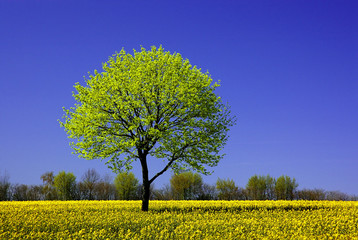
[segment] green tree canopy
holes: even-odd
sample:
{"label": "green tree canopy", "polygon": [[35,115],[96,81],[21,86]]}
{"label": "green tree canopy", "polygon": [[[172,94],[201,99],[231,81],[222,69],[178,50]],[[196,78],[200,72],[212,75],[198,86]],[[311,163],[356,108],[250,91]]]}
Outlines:
{"label": "green tree canopy", "polygon": [[[190,168],[205,174],[211,173],[206,166],[212,167],[216,166],[223,155],[219,153],[227,141],[227,133],[229,129],[235,122],[228,109],[213,91],[220,85],[213,82],[208,73],[203,73],[195,65],[194,67],[178,53],[165,52],[163,48],[152,47],[149,51],[142,48],[140,52],[134,51],[133,55],[127,53],[123,50],[109,58],[109,61],[103,64],[103,72],[94,71],[94,75],[90,75],[85,87],[78,83],[74,86],[77,91],[74,96],[78,103],[73,107],[65,110],[64,120],[61,124],[65,129],[69,137],[76,140],[72,143],[73,150],[81,157],[88,159],[104,159],[110,168],[115,171],[123,169],[130,170],[133,160],[139,160],[142,166],[143,188],[143,199],[142,210],[148,211],[150,184],[169,168],[177,172],[181,170]],[[166,162],[163,169],[149,178],[148,171],[148,156],[162,159]]]}
{"label": "green tree canopy", "polygon": [[115,187],[116,187],[118,196],[120,200],[133,200],[137,198],[136,193],[138,185],[138,180],[137,180],[132,172],[120,172],[116,177],[114,181]]}
{"label": "green tree canopy", "polygon": [[269,175],[266,176],[262,175],[255,175],[251,177],[250,177],[246,186],[249,198],[253,200],[261,200],[274,199],[274,193],[275,193],[274,189],[275,179],[273,178]]}
{"label": "green tree canopy", "polygon": [[283,175],[276,179],[275,190],[277,198],[277,199],[282,200],[291,200],[294,198],[294,194],[296,189],[298,186],[294,177],[292,179],[288,176]]}
{"label": "green tree canopy", "polygon": [[218,198],[221,200],[235,200],[239,198],[239,189],[238,187],[233,180],[229,179],[226,180],[218,178],[216,184],[216,188],[218,192]]}
{"label": "green tree canopy", "polygon": [[179,174],[175,174],[171,177],[170,181],[170,185],[173,192],[174,199],[181,200],[192,200],[197,199],[201,192],[201,190],[203,183],[202,178],[200,174],[191,172],[192,171],[186,171],[188,172],[183,172]]}
{"label": "green tree canopy", "polygon": [[66,173],[65,171],[60,171],[54,178],[54,185],[57,191],[57,194],[60,200],[71,200],[75,199],[76,189],[76,178],[74,174],[70,172]]}

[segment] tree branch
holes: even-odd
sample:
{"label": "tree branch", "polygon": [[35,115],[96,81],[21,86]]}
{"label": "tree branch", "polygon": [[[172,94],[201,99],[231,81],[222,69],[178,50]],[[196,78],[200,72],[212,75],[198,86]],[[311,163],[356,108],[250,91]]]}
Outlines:
{"label": "tree branch", "polygon": [[[176,153],[174,153],[171,160],[168,163],[165,167],[152,178],[149,181],[150,184],[158,177],[164,173],[172,164],[173,162],[182,156],[182,154],[178,155],[180,156],[175,157]],[[187,144],[181,148],[178,152],[180,152],[182,153],[183,149],[184,151],[188,146],[189,148],[189,144]]]}
{"label": "tree branch", "polygon": [[127,137],[131,139],[132,139],[132,136],[127,134],[118,134],[114,132],[112,132],[110,128],[101,126],[97,126],[98,128],[103,130],[109,133],[110,134],[111,134],[115,136],[122,137]]}
{"label": "tree branch", "polygon": [[116,114],[116,116],[120,119],[116,120],[120,122],[120,123],[123,127],[125,129],[128,131],[132,139],[136,138],[135,137],[135,134],[131,131],[129,129],[129,125],[127,121],[120,115],[120,109],[119,109],[117,104],[114,102],[115,107],[118,112],[116,112],[112,110],[100,109],[103,111],[109,114]]}

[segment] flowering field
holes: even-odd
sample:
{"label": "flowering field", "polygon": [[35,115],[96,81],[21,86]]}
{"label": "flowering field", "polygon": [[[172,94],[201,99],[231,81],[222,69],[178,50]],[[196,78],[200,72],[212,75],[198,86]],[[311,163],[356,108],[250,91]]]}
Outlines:
{"label": "flowering field", "polygon": [[298,201],[150,201],[150,212],[140,212],[141,201],[34,201],[32,202],[0,202],[0,239],[119,239],[264,239],[358,239],[358,202]]}

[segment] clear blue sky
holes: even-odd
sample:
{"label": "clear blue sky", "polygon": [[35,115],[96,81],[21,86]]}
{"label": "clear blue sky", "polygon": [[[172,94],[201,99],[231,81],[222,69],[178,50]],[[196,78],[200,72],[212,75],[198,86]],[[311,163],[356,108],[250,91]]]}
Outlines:
{"label": "clear blue sky", "polygon": [[[229,132],[230,138],[224,151],[227,155],[214,170],[214,174],[203,179],[208,183],[213,184],[218,177],[233,179],[239,186],[244,187],[249,177],[255,174],[269,174],[275,177],[285,174],[296,179],[301,188],[322,188],[326,190],[337,190],[358,195],[358,1],[233,1],[178,1],[154,0],[150,1],[80,0],[0,0],[0,7],[0,176],[7,172],[12,183],[41,184],[40,175],[47,171],[72,171],[79,179],[88,168],[95,168],[102,175],[111,171],[99,160],[88,161],[73,155],[66,134],[57,121],[63,116],[62,107],[70,108],[74,103],[72,93],[75,82],[84,83],[84,77],[107,61],[109,56],[124,48],[129,52],[142,46],[146,48],[162,45],[165,50],[180,53],[194,65],[209,71],[214,80],[220,79],[222,84],[217,93],[231,105],[232,113],[238,117],[237,125]],[[172,173],[168,172],[155,181],[155,186],[160,187],[168,181]],[[162,162],[153,160],[149,163],[151,174],[160,167]],[[134,173],[141,179],[139,165],[135,164]]]}

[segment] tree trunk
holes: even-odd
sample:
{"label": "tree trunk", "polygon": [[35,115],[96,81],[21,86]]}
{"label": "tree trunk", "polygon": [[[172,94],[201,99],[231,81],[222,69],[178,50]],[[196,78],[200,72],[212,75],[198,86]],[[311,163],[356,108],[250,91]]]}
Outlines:
{"label": "tree trunk", "polygon": [[144,155],[140,160],[141,161],[142,169],[143,186],[142,187],[142,211],[148,211],[149,207],[150,189],[150,184],[148,174],[148,170],[146,158]]}
{"label": "tree trunk", "polygon": [[143,185],[142,202],[142,211],[148,211],[149,207],[150,190],[150,185],[148,179],[146,182],[144,178],[143,179]]}

